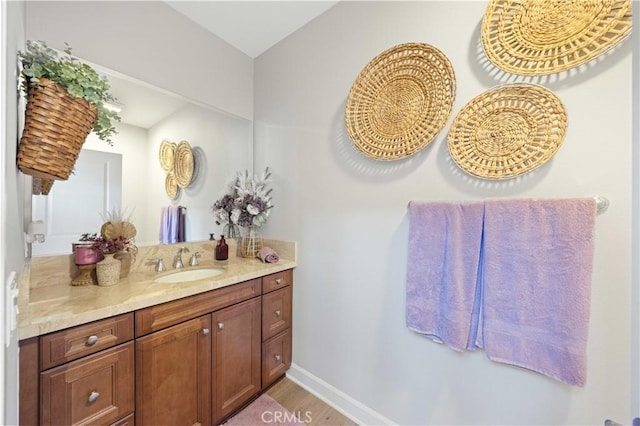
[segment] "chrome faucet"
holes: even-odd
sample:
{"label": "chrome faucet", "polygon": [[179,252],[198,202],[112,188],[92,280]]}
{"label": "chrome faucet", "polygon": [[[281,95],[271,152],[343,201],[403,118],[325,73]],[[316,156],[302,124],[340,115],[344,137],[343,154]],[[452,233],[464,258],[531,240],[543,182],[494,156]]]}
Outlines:
{"label": "chrome faucet", "polygon": [[189,253],[189,249],[185,247],[181,247],[178,251],[174,259],[173,268],[176,269],[180,269],[184,267],[184,265],[181,257],[183,253]]}

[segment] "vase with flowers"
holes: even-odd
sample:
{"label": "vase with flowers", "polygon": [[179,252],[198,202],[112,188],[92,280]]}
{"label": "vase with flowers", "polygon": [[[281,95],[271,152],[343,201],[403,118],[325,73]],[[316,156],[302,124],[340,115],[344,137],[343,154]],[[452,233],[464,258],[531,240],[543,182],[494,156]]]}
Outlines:
{"label": "vase with flowers", "polygon": [[80,242],[91,242],[93,249],[103,254],[103,259],[96,263],[96,273],[99,286],[108,286],[117,284],[120,278],[122,267],[121,261],[115,258],[115,254],[124,249],[129,242],[122,237],[112,238],[106,238],[102,235],[95,233],[86,233],[81,236]]}
{"label": "vase with flowers", "polygon": [[239,252],[242,257],[253,258],[263,246],[263,241],[261,233],[261,228],[266,222],[272,208],[272,199],[271,195],[272,189],[268,188],[270,181],[271,174],[268,167],[259,175],[250,175],[248,171],[238,172],[228,185],[227,191],[212,207],[214,216],[218,225],[222,224],[239,227],[243,229],[242,235],[239,246]]}
{"label": "vase with flowers", "polygon": [[128,275],[131,265],[135,260],[137,248],[133,243],[133,239],[137,233],[134,225],[129,220],[124,220],[121,212],[110,212],[105,218],[106,222],[102,225],[100,233],[88,233],[82,234],[79,241],[84,246],[74,245],[74,251],[77,265],[79,257],[82,261],[80,254],[90,249],[93,253],[98,253],[102,259],[96,262],[96,272],[99,285],[112,285]]}

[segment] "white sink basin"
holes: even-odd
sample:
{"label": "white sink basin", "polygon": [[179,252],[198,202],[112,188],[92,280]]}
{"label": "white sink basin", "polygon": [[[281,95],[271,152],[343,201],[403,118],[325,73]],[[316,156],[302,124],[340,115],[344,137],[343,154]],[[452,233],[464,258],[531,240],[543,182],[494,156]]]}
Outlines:
{"label": "white sink basin", "polygon": [[200,269],[186,270],[165,275],[154,279],[154,282],[159,283],[175,283],[193,281],[209,278],[219,275],[225,272],[225,269],[219,268],[204,268]]}

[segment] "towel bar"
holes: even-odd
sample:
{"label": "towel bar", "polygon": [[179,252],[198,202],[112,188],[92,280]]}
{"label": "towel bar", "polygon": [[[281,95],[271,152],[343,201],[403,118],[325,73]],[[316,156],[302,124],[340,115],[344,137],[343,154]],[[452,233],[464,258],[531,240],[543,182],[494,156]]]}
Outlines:
{"label": "towel bar", "polygon": [[[606,197],[602,196],[595,196],[594,199],[596,203],[597,213],[600,214],[605,212],[608,208],[610,204],[610,202]],[[408,208],[410,205],[410,200],[407,206]]]}

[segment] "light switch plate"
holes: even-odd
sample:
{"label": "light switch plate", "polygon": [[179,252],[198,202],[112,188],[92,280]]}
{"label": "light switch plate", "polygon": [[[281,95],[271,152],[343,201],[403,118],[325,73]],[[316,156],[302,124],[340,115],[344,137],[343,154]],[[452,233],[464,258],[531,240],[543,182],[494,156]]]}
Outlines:
{"label": "light switch plate", "polygon": [[9,347],[11,343],[11,333],[16,330],[17,326],[18,304],[18,294],[19,290],[16,278],[17,274],[16,271],[11,271],[7,278],[7,284],[5,288],[5,304],[6,302],[5,311],[5,346]]}

